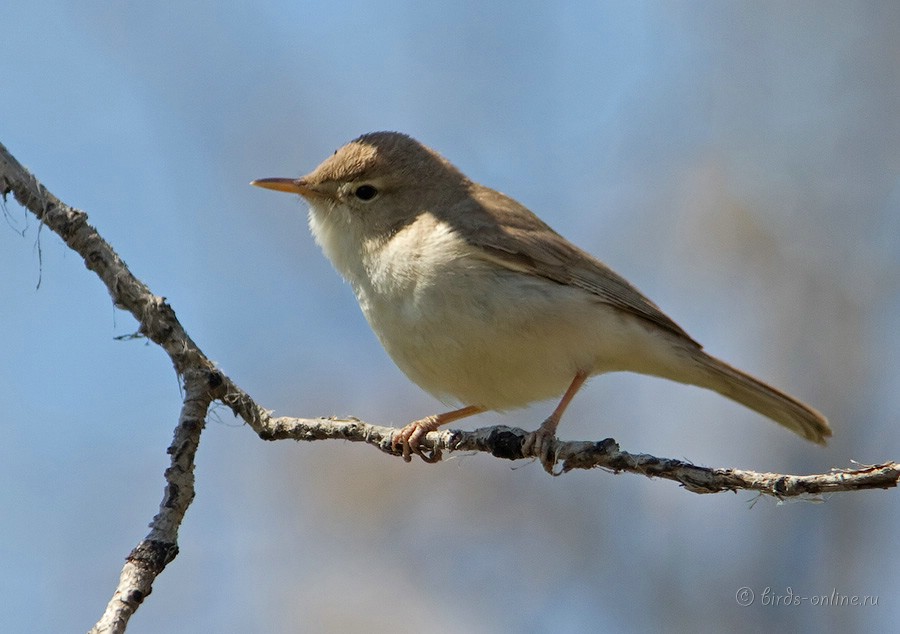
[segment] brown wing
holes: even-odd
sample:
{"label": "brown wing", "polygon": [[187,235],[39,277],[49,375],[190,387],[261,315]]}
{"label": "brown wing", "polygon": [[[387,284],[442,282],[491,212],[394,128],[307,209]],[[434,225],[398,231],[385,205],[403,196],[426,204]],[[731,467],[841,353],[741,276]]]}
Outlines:
{"label": "brown wing", "polygon": [[[470,205],[474,202],[478,206],[476,229],[469,239],[470,244],[479,247],[491,260],[512,270],[548,279],[558,283],[579,287],[595,295],[602,301],[619,309],[642,318],[698,345],[686,332],[627,281],[604,264],[573,245],[553,230],[525,207],[505,195],[485,187],[474,185],[470,193],[471,197],[465,204]],[[497,221],[498,213],[503,219],[502,227]]]}

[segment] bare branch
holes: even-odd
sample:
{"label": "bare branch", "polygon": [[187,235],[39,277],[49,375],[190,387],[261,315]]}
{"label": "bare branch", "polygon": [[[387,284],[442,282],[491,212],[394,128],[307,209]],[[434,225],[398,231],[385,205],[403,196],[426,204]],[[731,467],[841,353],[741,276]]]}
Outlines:
{"label": "bare branch", "polygon": [[211,399],[208,373],[190,370],[185,373],[185,397],[173,440],[168,450],[172,462],[165,473],[166,487],[159,511],[150,524],[151,531],[130,553],[120,575],[119,583],[104,613],[89,634],[124,633],[129,619],[152,590],[153,581],[178,554],[177,535],[185,514],[195,495],[194,480],[194,459]]}
{"label": "bare branch", "polygon": [[[153,519],[149,535],[130,553],[111,601],[92,632],[124,632],[129,619],[151,590],[154,580],[178,553],[177,533],[194,495],[193,469],[195,456],[209,406],[215,399],[223,402],[264,440],[294,439],[306,441],[336,439],[364,442],[392,455],[390,441],[395,429],[368,424],[356,419],[308,419],[273,417],[215,366],[185,332],[169,305],[132,275],[120,257],[88,222],[86,213],[62,203],[42,185],[0,143],[0,194],[5,198],[8,193],[63,239],[103,281],[116,307],[129,311],[140,324],[139,332],[164,348],[185,385],[183,406],[169,452],[172,461],[165,473],[166,486],[159,512]],[[900,464],[894,462],[815,475],[799,476],[702,467],[684,461],[624,452],[612,438],[597,442],[556,442],[556,456],[562,466],[557,475],[575,469],[599,468],[616,473],[627,472],[673,480],[695,493],[748,490],[780,498],[816,496],[831,492],[896,487],[900,476]],[[444,451],[485,452],[509,461],[528,457],[522,453],[523,430],[498,425],[470,432],[451,430],[428,433],[422,443],[438,460]]]}
{"label": "bare branch", "polygon": [[[726,468],[703,467],[681,460],[657,457],[646,454],[634,454],[621,450],[615,440],[609,438],[598,442],[582,441],[556,441],[556,458],[563,465],[557,475],[576,469],[600,468],[614,473],[627,472],[676,481],[693,493],[713,493],[744,490],[754,491],[781,499],[793,497],[808,497],[843,491],[896,487],[900,478],[900,463],[891,462],[845,470],[833,469],[828,473],[802,476],[758,472]],[[390,440],[395,428],[372,425],[356,419],[319,418],[309,419],[263,416],[259,436],[267,440],[292,439],[300,441],[339,439],[370,444],[391,455]],[[522,454],[522,443],[527,432],[521,429],[503,426],[491,426],[472,431],[452,430],[429,432],[421,444],[437,456],[446,451],[485,452],[502,459],[515,460],[531,457]]]}
{"label": "bare branch", "polygon": [[40,221],[61,237],[68,246],[82,257],[87,268],[95,272],[106,287],[116,307],[130,312],[140,324],[139,332],[159,345],[168,353],[179,375],[189,368],[213,369],[213,365],[188,336],[164,298],[153,295],[147,286],[134,277],[120,257],[89,223],[87,214],[63,203],[51,193],[0,144],[0,194],[5,198],[10,191],[19,203],[34,214]]}
{"label": "bare branch", "polygon": [[170,306],[133,276],[119,256],[88,222],[86,214],[63,203],[54,196],[12,157],[0,143],[0,193],[4,198],[12,191],[17,201],[33,213],[83,258],[86,266],[97,274],[106,286],[115,305],[132,313],[140,325],[139,332],[158,344],[167,352],[177,371],[184,379],[185,392],[182,409],[169,451],[171,462],[165,473],[166,485],[159,512],[152,520],[150,533],[129,555],[121,573],[119,583],[103,615],[91,632],[124,632],[130,617],[152,589],[152,583],[178,552],[177,535],[187,509],[194,497],[193,467],[199,439],[210,403],[223,386],[222,377],[183,329]]}

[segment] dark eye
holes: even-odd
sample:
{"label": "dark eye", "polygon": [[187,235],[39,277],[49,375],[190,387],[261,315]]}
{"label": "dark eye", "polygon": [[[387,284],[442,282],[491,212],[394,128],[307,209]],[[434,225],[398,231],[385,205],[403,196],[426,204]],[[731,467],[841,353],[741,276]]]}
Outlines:
{"label": "dark eye", "polygon": [[369,201],[373,199],[377,196],[378,192],[377,188],[371,185],[364,184],[355,189],[354,195],[360,200],[365,201]]}

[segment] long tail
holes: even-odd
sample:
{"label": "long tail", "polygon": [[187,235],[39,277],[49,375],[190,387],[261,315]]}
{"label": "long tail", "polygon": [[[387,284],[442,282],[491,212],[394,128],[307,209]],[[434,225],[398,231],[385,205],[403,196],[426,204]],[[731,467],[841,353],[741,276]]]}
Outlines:
{"label": "long tail", "polygon": [[698,349],[692,356],[698,363],[702,370],[699,385],[715,391],[771,419],[810,441],[823,445],[832,432],[827,420],[820,412],[785,393],[757,379]]}

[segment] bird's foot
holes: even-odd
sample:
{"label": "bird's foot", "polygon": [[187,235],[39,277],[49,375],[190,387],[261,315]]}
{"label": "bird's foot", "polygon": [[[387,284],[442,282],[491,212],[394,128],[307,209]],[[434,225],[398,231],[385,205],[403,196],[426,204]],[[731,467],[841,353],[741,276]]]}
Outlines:
{"label": "bird's foot", "polygon": [[431,431],[435,431],[442,425],[486,411],[482,406],[470,405],[452,411],[430,416],[410,423],[392,434],[391,443],[391,450],[396,454],[399,450],[405,462],[410,462],[413,453],[418,454],[426,463],[435,463],[441,460],[442,454],[439,447],[432,448],[429,454],[424,453],[420,444],[426,434]]}
{"label": "bird's foot", "polygon": [[555,435],[556,421],[551,418],[545,421],[536,431],[528,433],[525,437],[522,444],[522,454],[526,457],[535,457],[540,461],[545,471],[552,475],[556,475],[554,469],[557,459],[557,440]]}
{"label": "bird's foot", "polygon": [[404,461],[411,462],[414,453],[427,463],[435,463],[441,460],[442,454],[439,448],[435,448],[426,454],[420,444],[425,435],[431,431],[435,431],[442,423],[437,416],[431,416],[412,422],[392,434],[391,441],[391,448],[395,453],[400,452]]}

